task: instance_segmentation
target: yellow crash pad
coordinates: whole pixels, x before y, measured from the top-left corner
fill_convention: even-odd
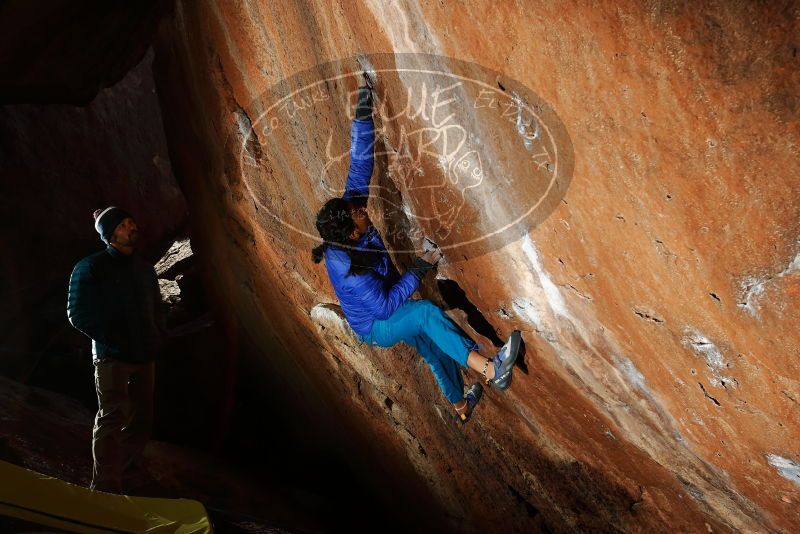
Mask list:
[[[89,533],[168,533],[185,534],[214,533],[204,506],[199,502],[192,500],[125,496],[95,491],[4,462],[0,461],[0,516],[5,516],[70,532]]]

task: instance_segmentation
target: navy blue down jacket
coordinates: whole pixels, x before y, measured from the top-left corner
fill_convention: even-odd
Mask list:
[[[353,330],[359,335],[366,336],[370,331],[374,320],[386,320],[419,288],[419,279],[410,270],[401,276],[390,259],[380,235],[374,227],[370,226],[365,234],[360,237],[357,243],[358,247],[369,247],[384,252],[376,255],[379,259],[369,272],[361,274],[349,274],[350,260],[347,250],[332,244],[327,245],[324,255],[326,268],[345,317]],[[348,200],[367,197],[374,163],[374,145],[375,133],[372,119],[363,120],[353,119],[351,129],[350,164],[343,199]]]
[[[67,308],[68,319],[72,325],[92,339],[92,351],[95,359],[111,358],[131,363],[142,363],[154,359],[163,340],[165,331],[164,314],[156,273],[152,265],[135,255],[125,256],[110,245],[106,249],[91,255],[77,263],[70,278]]]

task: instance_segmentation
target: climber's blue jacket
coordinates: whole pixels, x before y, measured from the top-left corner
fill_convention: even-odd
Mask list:
[[[346,250],[335,245],[328,245],[325,250],[325,265],[343,312],[353,330],[363,336],[369,333],[374,321],[388,319],[418,288],[419,280],[411,270],[400,276],[392,262],[376,229],[371,225],[356,243],[358,247],[369,247],[384,252],[376,255],[380,258],[369,272],[361,274],[348,274],[350,267],[350,259]],[[350,164],[343,199],[356,202],[367,198],[369,193],[369,183],[373,171],[375,131],[372,119],[363,120],[353,119],[351,129]]]

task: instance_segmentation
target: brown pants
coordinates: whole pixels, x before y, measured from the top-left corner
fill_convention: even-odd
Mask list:
[[[109,359],[95,361],[95,381],[99,407],[95,420],[92,445],[93,461],[92,489],[117,493],[123,493],[123,479],[135,469],[152,432],[155,363],[132,364]]]

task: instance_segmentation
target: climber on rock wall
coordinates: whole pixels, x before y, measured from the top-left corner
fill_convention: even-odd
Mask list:
[[[373,170],[375,132],[372,117],[372,96],[369,77],[366,85],[359,87],[355,116],[351,128],[350,165],[343,197],[329,199],[317,214],[316,226],[324,243],[312,250],[314,263],[320,263],[324,257],[327,271],[347,321],[361,342],[380,347],[389,347],[402,342],[414,347],[429,365],[444,395],[453,405],[461,421],[467,422],[484,390],[479,382],[472,384],[465,395],[463,377],[459,366],[467,366],[483,375],[487,383],[501,390],[509,388],[514,363],[520,350],[521,338],[519,331],[514,331],[496,355],[489,360],[477,352],[479,348],[443,311],[429,300],[408,299],[417,289],[423,277],[442,257],[439,248],[429,250],[415,260],[410,269],[401,276],[391,261],[380,236],[370,221],[366,210],[370,181]]]

